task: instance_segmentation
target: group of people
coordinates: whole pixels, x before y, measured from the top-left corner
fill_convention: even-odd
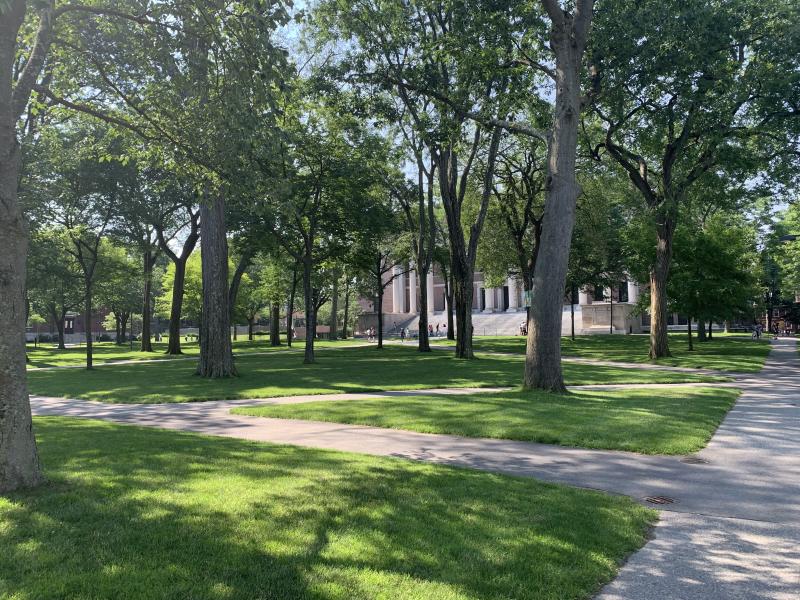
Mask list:
[[[437,337],[446,336],[447,330],[447,323],[440,324],[436,322],[435,329],[433,324],[428,324],[428,333],[429,337]]]
[[[764,331],[764,326],[759,323],[753,327],[753,331],[752,336],[755,339],[760,339]],[[771,333],[774,339],[778,339],[781,331],[777,323],[774,323],[771,329]],[[790,335],[790,330],[788,328],[784,328],[782,332],[784,336]]]

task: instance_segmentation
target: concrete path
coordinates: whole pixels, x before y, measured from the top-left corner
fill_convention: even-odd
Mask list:
[[[710,463],[691,467],[695,472],[707,474],[704,480],[679,477],[663,492],[678,499],[663,513],[653,540],[631,558],[618,577],[601,592],[597,600],[695,599],[724,600],[752,599],[797,600],[800,596],[800,376],[794,340],[781,340],[774,343],[772,353],[763,371],[752,381],[739,383],[744,392],[734,409],[730,412],[707,448],[697,455]]]
[[[782,340],[776,343],[763,372],[736,383],[745,391],[708,446],[696,456],[700,464],[688,464],[680,457],[644,456],[631,453],[577,449],[521,442],[426,434],[340,424],[246,417],[229,414],[230,407],[269,402],[294,402],[437,393],[472,393],[475,389],[410,391],[284,398],[155,405],[118,405],[60,399],[32,398],[33,413],[105,419],[116,422],[182,430],[240,438],[406,458],[494,471],[624,494],[643,501],[648,497],[662,496],[675,501],[665,506],[653,540],[630,559],[618,578],[601,593],[601,600],[644,599],[780,599],[800,597],[800,406],[800,378],[794,340]]]

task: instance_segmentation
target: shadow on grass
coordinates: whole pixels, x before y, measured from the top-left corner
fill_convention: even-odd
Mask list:
[[[613,575],[620,560],[641,545],[653,514],[626,499],[467,470],[288,447],[282,447],[82,421],[49,418],[36,420],[41,450],[52,483],[44,488],[0,499],[0,593],[19,593],[20,597],[362,598],[586,598]]]
[[[195,365],[191,361],[117,365],[89,371],[74,370],[30,372],[28,378],[31,392],[37,395],[117,402],[143,403],[266,397],[306,394],[447,387],[489,387],[518,385],[522,375],[522,356],[485,355],[475,361],[459,360],[443,353],[421,354],[410,348],[387,348],[379,353],[364,347],[320,350],[316,364],[306,366],[297,352],[238,356],[237,363],[240,377],[211,380],[193,377]],[[709,379],[678,373],[648,372],[642,370],[568,363],[564,368],[567,383],[628,383],[667,382]]]

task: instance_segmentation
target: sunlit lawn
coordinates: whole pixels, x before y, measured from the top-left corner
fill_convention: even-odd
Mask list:
[[[520,440],[580,447],[623,450],[652,454],[685,454],[697,451],[705,446],[740,393],[736,389],[706,387],[674,389],[631,389],[596,392],[581,391],[563,395],[518,391],[457,396],[425,396],[318,402],[238,408],[234,412],[248,415],[344,423],[465,436]]]
[[[270,353],[258,355],[241,354],[236,362],[240,377],[210,380],[194,376],[194,361],[157,362],[100,367],[89,372],[82,369],[30,370],[28,378],[31,393],[40,395],[98,400],[112,402],[179,402],[208,399],[247,398],[378,390],[421,389],[437,387],[480,387],[517,386],[521,383],[523,360],[522,356],[485,355],[474,361],[459,360],[444,352],[421,354],[410,347],[389,347],[379,352],[373,347],[320,349],[316,364],[304,365],[300,353]],[[569,384],[678,382],[683,381],[714,381],[718,378],[689,374],[581,364],[564,364],[565,379]]]
[[[758,372],[763,366],[771,346],[766,339],[754,340],[748,335],[727,335],[715,333],[713,338],[705,342],[694,341],[694,351],[689,351],[686,333],[669,335],[670,349],[673,356],[654,361],[659,365],[710,369],[737,372]],[[562,355],[566,357],[579,357],[599,360],[644,363],[651,363],[648,356],[649,339],[647,335],[593,335],[589,336],[577,336],[574,341],[568,337],[561,338]],[[480,351],[525,354],[525,338],[520,336],[498,336],[494,337],[475,337],[475,348]],[[434,339],[435,344],[452,344],[446,340]]]
[[[112,342],[94,342],[93,347],[93,362],[99,365],[107,362],[137,360],[168,360],[182,357],[166,355],[167,342],[153,342],[153,352],[140,352],[138,343],[118,345]],[[28,344],[29,369],[49,367],[78,366],[85,364],[86,352],[85,345],[71,346],[60,351],[54,344],[48,343],[34,348],[33,344]],[[282,338],[282,346],[272,347],[267,336],[259,336],[252,341],[241,339],[233,341],[234,352],[238,354],[269,351],[289,350]],[[322,340],[315,341],[315,346],[324,347],[342,347],[363,344],[362,340],[347,339],[333,342]],[[185,358],[197,357],[199,353],[199,346],[196,341],[182,342],[182,351]],[[305,341],[295,340],[291,348],[296,351],[303,351]]]
[[[42,459],[51,483],[37,490],[0,496],[0,597],[12,599],[57,598],[182,598],[355,599],[396,598],[426,600],[487,599],[585,599],[614,576],[622,560],[644,543],[655,513],[626,498],[477,471],[407,461],[265,444],[63,418],[42,418],[35,421]]]

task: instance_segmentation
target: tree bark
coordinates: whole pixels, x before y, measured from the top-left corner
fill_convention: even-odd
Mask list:
[[[350,305],[350,282],[349,277],[345,283],[344,306],[344,311],[341,338],[346,339],[348,335],[349,303]]]
[[[19,177],[20,151],[14,131],[15,122],[7,113],[7,108],[0,107],[0,203],[0,402],[0,493],[37,485],[44,481],[34,437],[26,379],[25,310],[24,288],[26,277],[27,225],[17,200],[17,189]],[[15,31],[6,39],[8,25],[4,23],[0,25],[0,85],[7,86],[10,81],[16,35]],[[10,102],[10,89],[0,90],[0,103]],[[2,20],[14,18],[14,12],[22,2],[14,2],[11,15],[3,15]]]
[[[241,281],[245,272],[249,266],[254,255],[254,251],[247,247],[243,252],[233,274],[228,293],[228,304],[230,313],[229,318],[230,322],[233,322],[235,318],[235,309],[238,292],[240,288]]]
[[[200,356],[196,374],[209,378],[229,377],[237,374],[233,359],[230,335],[230,312],[228,291],[228,249],[226,235],[224,198],[218,194],[214,199],[206,198],[200,209],[202,226],[201,246],[203,299],[200,332]]]
[[[572,296],[570,298],[571,326],[571,340],[574,341],[575,339],[575,319],[574,304]]]
[[[649,357],[653,359],[671,356],[668,343],[667,318],[668,314],[667,295],[667,284],[672,254],[673,235],[675,227],[673,219],[662,212],[658,216],[656,254],[655,261],[650,270],[650,308],[651,320]]]
[[[144,283],[142,306],[142,332],[140,344],[140,351],[145,352],[152,352],[151,328],[152,314],[152,305],[151,301],[152,291],[152,273],[156,258],[155,253],[149,249],[144,253],[143,262],[144,267],[143,271]]]
[[[455,304],[456,334],[456,349],[455,354],[457,358],[473,358],[474,354],[472,342],[473,335],[472,316],[474,285],[474,274],[467,268],[466,273],[459,269],[454,271],[453,284],[453,296]]]
[[[330,329],[329,338],[331,340],[336,340],[338,336],[338,277],[336,274],[334,278],[331,301]]]
[[[383,334],[384,330],[383,323],[383,304],[384,290],[382,282],[379,279],[376,304],[377,308],[377,349],[379,350],[383,348]],[[378,260],[378,273],[380,273],[381,268],[380,257]]]
[[[280,346],[281,344],[279,332],[280,306],[279,302],[273,302],[271,306],[270,325],[270,342],[271,346]]]
[[[122,342],[124,343],[127,338],[127,326],[129,318],[130,313],[124,312],[120,317],[120,325]]]
[[[580,191],[575,172],[581,105],[580,76],[583,54],[591,21],[593,0],[578,0],[572,14],[562,10],[558,2],[542,0],[551,21],[550,43],[555,59],[556,92],[552,129],[548,143],[548,158],[545,203],[542,221],[542,232],[532,284],[532,297],[530,309],[523,385],[527,389],[540,389],[557,392],[565,392],[561,363],[561,324],[565,284],[572,232],[574,227],[576,204]]]
[[[304,258],[303,272],[304,300],[306,327],[304,359],[304,364],[313,364],[315,360],[314,347],[316,328],[316,312],[313,294],[312,269],[312,260],[310,255],[306,254]]]
[[[248,321],[248,341],[253,341],[254,337],[254,331],[253,333],[254,325],[254,318],[249,316]]]
[[[56,326],[58,338],[58,349],[65,349],[65,333],[64,335],[65,325],[66,311],[62,310],[59,314],[54,308],[51,312],[51,316]]]
[[[692,336],[691,315],[687,319],[688,346],[689,351],[693,351],[694,349]],[[698,331],[700,331],[702,327],[701,323],[699,321],[698,326]]]
[[[703,319],[698,319],[697,334],[697,338],[699,342],[706,341],[706,334],[705,323]]]
[[[445,278],[446,284],[447,282],[445,293],[447,320],[447,340],[455,340],[453,300],[452,283],[452,279],[449,274]]]
[[[419,325],[418,348],[418,352],[431,352],[428,328],[429,322],[428,316],[427,295],[427,275],[430,269],[423,266],[417,273],[416,269],[414,276],[418,276],[418,287],[420,296],[418,301],[419,315]]]
[[[713,321],[710,320],[708,324],[708,337],[707,335],[708,340],[714,339],[713,338],[713,334],[712,329]]]
[[[86,369],[93,369],[93,351],[92,326],[93,296],[92,298],[92,283],[91,279],[85,279],[84,284],[84,321],[86,348]]]
[[[174,276],[170,311],[168,348],[166,353],[170,355],[178,355],[182,354],[180,334],[182,307],[184,296],[186,261],[189,255],[183,256],[173,261],[174,267]]]
[[[291,348],[293,339],[293,328],[294,322],[293,318],[297,284],[297,269],[295,265],[292,276],[292,283],[287,308],[287,346]]]

